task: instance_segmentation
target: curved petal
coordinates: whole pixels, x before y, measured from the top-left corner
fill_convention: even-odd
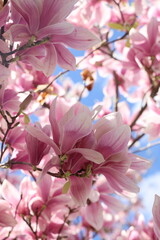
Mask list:
[[[48,77],[52,75],[56,67],[57,61],[57,56],[56,51],[54,46],[50,44],[45,44],[46,54],[46,56],[42,62],[44,67],[41,69],[43,69],[43,73]]]
[[[23,18],[26,22],[27,23],[30,30],[33,35],[38,29],[40,20],[39,10],[35,1],[25,0],[12,0],[12,4],[13,6]]]
[[[53,39],[54,42],[58,42],[63,43],[71,47],[72,48],[79,50],[85,50],[90,48],[101,42],[100,41],[99,38],[94,34],[88,30],[82,27],[79,27],[77,25],[73,32],[67,35],[62,38],[61,36],[54,36]]]
[[[4,26],[6,23],[7,18],[9,13],[9,7],[7,3],[4,7],[3,5],[3,7],[0,11],[0,27]]]
[[[70,178],[71,185],[70,189],[70,193],[72,197],[75,202],[76,203],[81,206],[85,206],[85,205],[90,193],[92,184],[92,177],[88,178],[88,177],[83,178],[72,176]]]
[[[4,37],[12,42],[17,41],[24,41],[22,42],[26,41],[27,43],[27,41],[31,36],[31,34],[28,29],[26,25],[22,24],[15,24],[11,26],[3,35]]]
[[[92,227],[98,231],[103,227],[103,209],[100,203],[101,202],[96,202],[91,204],[87,206],[86,205],[84,216],[86,220]]]
[[[45,26],[54,24],[60,22],[61,22],[69,15],[73,8],[75,3],[78,1],[76,0],[44,0],[44,3],[41,15],[40,22],[40,26],[41,28]]]
[[[73,71],[77,70],[76,69],[76,60],[73,54],[71,54],[71,52],[65,47],[61,44],[56,44],[54,45],[57,53],[57,59],[58,65],[65,69]]]
[[[74,31],[74,26],[71,24],[65,21],[65,22],[56,23],[56,24],[48,26],[44,26],[46,27],[40,29],[36,34],[38,40],[40,40],[46,37],[57,35],[65,35],[69,34]]]
[[[3,182],[2,187],[2,195],[4,199],[14,207],[16,208],[17,204],[18,204],[20,199],[20,195],[18,191],[9,181],[5,179]]]
[[[82,154],[84,158],[88,160],[97,164],[100,164],[104,162],[105,161],[101,153],[98,152],[94,150],[90,149],[79,148],[75,148],[67,152],[67,154],[75,153],[76,152]]]
[[[0,227],[14,227],[16,224],[17,223],[15,219],[12,214],[9,203],[7,201],[0,199]]]
[[[63,153],[65,153],[69,150],[73,148],[77,141],[86,136],[89,135],[92,130],[91,112],[90,112],[89,108],[88,108],[80,103],[76,103],[78,104],[73,105],[69,110],[63,117],[59,122],[60,132],[60,145]]]
[[[108,182],[113,189],[118,192],[123,193],[123,190],[127,190],[129,192],[137,193],[139,191],[139,187],[128,177],[124,174],[114,169],[107,167],[102,167],[98,169],[97,173],[99,173],[103,174],[106,178]]]
[[[156,235],[159,240],[160,238],[160,197],[157,195],[155,195],[155,198],[152,210],[153,216],[154,230]]]
[[[60,151],[58,147],[53,141],[52,139],[47,136],[44,132],[37,128],[30,125],[27,125],[26,127],[26,131],[31,135],[36,138],[40,141],[45,143],[52,147],[57,155],[60,155]]]
[[[129,141],[131,132],[129,126],[125,125],[118,127],[110,131],[105,134],[100,138],[96,149],[97,151],[102,153],[105,159],[106,159],[112,155],[118,153],[122,151],[127,147],[128,141]]]

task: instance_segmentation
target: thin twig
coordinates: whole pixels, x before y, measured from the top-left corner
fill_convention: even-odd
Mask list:
[[[141,135],[137,136],[129,146],[128,148],[130,149],[133,145],[145,135],[143,132]]]
[[[157,142],[152,144],[150,144],[135,151],[132,152],[135,153],[136,153],[144,151],[155,146],[160,144],[160,141]]]

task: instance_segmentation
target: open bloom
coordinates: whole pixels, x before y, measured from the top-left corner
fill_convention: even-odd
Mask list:
[[[125,190],[131,192],[137,192],[138,188],[132,180],[127,175],[127,170],[129,169],[131,162],[128,158],[127,146],[130,136],[130,130],[128,126],[123,123],[120,114],[117,113],[109,115],[105,118],[100,119],[96,124],[92,125],[92,117],[93,113],[85,106],[80,103],[76,103],[72,107],[66,106],[62,99],[55,99],[52,104],[50,110],[49,118],[52,130],[52,139],[47,136],[44,131],[39,128],[34,127],[30,125],[26,128],[30,135],[42,142],[49,145],[54,151],[54,156],[45,166],[42,173],[42,177],[50,168],[55,167],[62,173],[61,177],[68,178],[70,182],[70,192],[75,201],[80,204],[84,205],[90,192],[92,185],[92,175],[99,174],[103,174],[106,178],[113,191],[117,191],[121,193]]]
[[[8,30],[5,32],[4,37],[9,39],[13,42],[18,41],[23,45],[28,41],[34,43],[35,41],[39,41],[38,46],[35,46],[17,53],[17,55],[21,61],[27,64],[32,64],[37,70],[41,70],[44,74],[48,76],[52,74],[55,68],[57,63],[63,68],[71,70],[75,70],[76,64],[75,58],[65,46],[66,45],[73,48],[80,49],[84,50],[96,44],[99,40],[94,34],[85,29],[81,27],[76,26],[66,21],[66,17],[70,14],[77,0],[66,0],[65,2],[62,0],[51,0],[35,1],[29,0],[25,1],[21,0],[12,0],[11,3],[12,15],[12,19],[13,23]]]

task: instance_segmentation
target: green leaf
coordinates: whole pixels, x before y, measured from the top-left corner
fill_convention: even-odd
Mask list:
[[[70,181],[67,181],[64,185],[62,189],[62,194],[66,194],[69,190],[70,186]]]
[[[24,118],[24,122],[26,125],[29,124],[30,120],[29,116],[23,112]]]
[[[127,39],[125,46],[129,48],[130,48],[131,44],[130,45],[130,41],[131,40]]]
[[[121,25],[123,24],[114,23],[110,23],[108,24],[110,28],[123,31],[125,30],[125,26]]]

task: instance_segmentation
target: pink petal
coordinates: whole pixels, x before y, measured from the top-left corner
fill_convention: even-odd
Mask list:
[[[51,188],[52,180],[50,175],[46,174],[47,175],[43,176],[41,180],[38,184],[41,195],[44,202],[48,202],[47,201],[49,197],[49,195]]]
[[[42,67],[44,66],[42,60],[32,55],[24,55],[20,57],[20,61],[22,61],[22,62],[33,66],[36,70],[40,71],[45,68]]]
[[[108,115],[100,119],[94,124],[94,129],[96,138],[98,141],[100,137],[106,133],[116,128],[122,126],[120,125],[124,125],[123,124],[122,118],[120,113],[116,112],[114,113],[108,114]]]
[[[56,108],[57,108],[60,109],[61,105],[64,105],[62,104],[58,104],[60,105],[59,108],[58,108],[57,104],[58,106],[57,102],[59,103],[61,101],[57,101],[57,99],[56,97],[55,99],[52,103],[50,107],[49,118],[50,124],[51,122],[52,132],[53,139],[57,145],[59,142],[59,136],[60,138],[59,132],[59,128],[58,123],[56,117]]]
[[[79,148],[74,148],[72,149],[66,153],[69,154],[74,153],[76,152],[82,154],[84,158],[88,160],[97,164],[100,164],[104,162],[105,161],[101,153],[100,153],[96,151],[91,149]]]
[[[154,229],[156,235],[159,240],[160,238],[160,197],[157,195],[155,195],[155,198],[152,210],[153,217]]]
[[[9,40],[13,43],[15,41],[24,41],[24,39],[27,43],[27,41],[31,35],[26,25],[22,24],[16,24],[12,25],[4,34],[4,37]]]
[[[137,46],[137,45],[141,45],[145,43],[146,43],[147,40],[145,36],[140,33],[136,31],[134,32],[130,35],[131,41],[133,41],[133,44]]]
[[[8,4],[4,4],[6,5],[0,10],[0,27],[4,26],[6,23],[7,18],[9,13],[9,8]]]
[[[108,207],[110,209],[116,212],[121,211],[126,207],[117,199],[111,196],[107,195],[103,193],[101,193],[100,197],[101,201],[105,203]]]
[[[92,128],[91,113],[88,108],[80,103],[76,103],[78,104],[73,105],[69,110],[63,117],[60,121],[59,124],[60,129],[61,133],[60,143],[63,154],[64,153],[71,149],[75,145],[78,140],[86,136],[91,132]]]
[[[2,89],[2,83],[7,80],[10,75],[10,70],[2,65],[0,63],[0,84]],[[3,91],[5,89],[5,85],[4,87]]]
[[[99,173],[103,174],[106,178],[111,187],[118,192],[122,193],[124,191],[122,190],[127,190],[128,192],[132,192],[137,193],[139,191],[139,187],[128,177],[120,172],[114,169],[107,167],[101,167],[101,169],[99,168],[97,173]]]
[[[72,197],[75,202],[76,203],[81,206],[85,206],[85,205],[90,193],[92,184],[92,180],[91,176],[90,178],[87,177],[83,178],[72,176],[70,178],[71,183],[70,192],[70,193]]]
[[[45,44],[46,56],[44,60],[42,62],[44,67],[41,70],[43,69],[43,73],[48,77],[52,75],[56,67],[57,61],[57,56],[56,51],[54,46],[50,44]]]
[[[52,40],[56,43],[57,42],[63,43],[71,47],[72,48],[79,50],[85,50],[92,47],[100,42],[99,38],[91,32],[85,28],[76,26],[75,30],[71,33],[67,35],[62,38],[61,36],[54,36]]]
[[[75,71],[76,69],[76,60],[75,58],[68,49],[61,44],[57,44],[53,45],[55,46],[57,54],[57,59],[58,65],[65,69],[72,70],[70,71]]]
[[[89,204],[91,205],[86,206],[84,216],[86,220],[92,227],[98,231],[102,228],[103,224],[103,209],[100,203],[98,202],[94,203]]]
[[[143,172],[149,168],[150,166],[151,168],[151,162],[148,160],[139,156],[137,156],[133,154],[129,153],[129,156],[127,156],[131,159],[131,163],[130,168],[135,170],[139,172]]]
[[[74,6],[74,4],[78,1],[76,0],[65,0],[65,3],[64,0],[44,0],[44,3],[41,16],[40,26],[41,28],[48,25],[54,24],[60,22],[62,22],[69,14],[72,10]]]
[[[148,38],[150,43],[150,47],[152,47],[155,43],[157,39],[158,29],[158,23],[156,19],[156,18],[153,17],[150,21],[147,28]]]
[[[11,209],[8,202],[4,200],[0,199],[0,227],[14,227],[16,224],[17,223],[12,214]]]
[[[87,29],[86,29],[82,27],[76,26],[76,29],[70,34],[66,36],[65,43],[69,46],[78,50],[84,50],[88,49],[92,47],[100,42],[100,39],[94,34]]]
[[[25,138],[28,152],[29,158],[30,161],[32,165],[36,165],[35,166],[39,164],[43,157],[44,156],[48,153],[50,148],[46,143],[39,141],[39,140],[28,133],[27,134]],[[40,130],[44,132],[44,133],[48,135],[45,128],[43,129],[42,129],[39,127]],[[38,127],[37,124],[36,127]]]
[[[3,182],[2,187],[2,195],[4,199],[14,207],[16,208],[17,204],[18,204],[20,199],[20,195],[18,191],[9,181],[5,179]]]
[[[59,159],[57,156],[54,156],[51,160],[50,159],[44,167],[38,178],[37,182],[40,182],[43,178],[45,175],[46,173],[47,175],[48,170],[52,168],[52,167],[56,165],[56,164]]]
[[[46,26],[38,31],[36,34],[38,40],[42,39],[46,37],[53,36],[53,40],[54,39],[54,35],[66,35],[72,33],[74,29],[74,26],[71,24],[65,21],[65,22],[56,23],[56,24],[48,26]]]
[[[125,125],[116,128],[103,135],[99,140],[98,145],[96,149],[98,151],[103,154],[104,158],[106,159],[110,156],[120,152],[124,150],[127,146],[128,142],[130,138],[130,134],[131,132],[129,126]]]
[[[57,155],[61,154],[60,153],[60,151],[58,147],[53,141],[53,140],[48,137],[44,132],[37,128],[30,125],[29,125],[27,126],[26,127],[26,131],[31,135],[36,138],[40,141],[45,143],[52,147]]]
[[[12,0],[12,4],[14,7],[21,15],[24,19],[28,25],[31,32],[33,35],[36,32],[39,26],[40,17],[39,14],[39,10],[36,4],[38,2],[27,0]]]

